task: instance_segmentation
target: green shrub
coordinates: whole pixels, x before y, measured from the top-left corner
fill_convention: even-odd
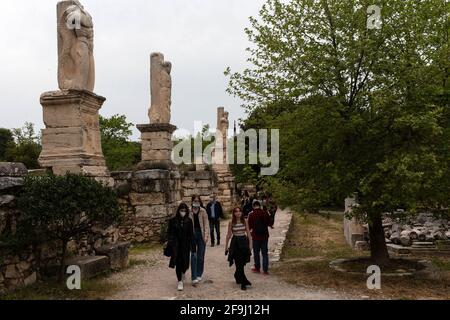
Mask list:
[[[91,178],[79,175],[69,174],[65,176],[48,175],[26,178],[23,190],[18,200],[19,213],[17,234],[11,238],[18,247],[35,246],[44,242],[55,241],[60,244],[61,260],[60,281],[63,277],[67,243],[72,239],[85,235],[90,231],[93,224],[106,227],[120,221],[122,212],[117,200],[116,193],[110,188],[105,186]]]

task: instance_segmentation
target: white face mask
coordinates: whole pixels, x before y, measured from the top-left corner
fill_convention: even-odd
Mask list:
[[[180,215],[183,219],[186,215],[186,211],[180,211]]]

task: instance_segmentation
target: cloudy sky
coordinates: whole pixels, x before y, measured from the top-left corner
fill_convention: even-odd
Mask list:
[[[256,15],[265,0],[80,0],[93,17],[95,26],[96,93],[108,98],[100,113],[104,116],[124,113],[131,123],[148,123],[147,112],[150,102],[149,75],[149,53],[156,51],[164,53],[166,60],[173,62],[172,123],[181,128],[193,131],[194,121],[201,121],[216,126],[216,107],[223,106],[230,112],[230,123],[245,116],[239,101],[226,93],[227,78],[222,74],[228,65],[234,70],[242,70],[246,64],[245,48],[249,46],[244,30],[249,24],[248,17]],[[3,44],[0,53],[0,127],[13,128],[22,126],[26,121],[35,123],[38,128],[43,128],[42,109],[39,103],[39,97],[42,92],[57,90],[56,0],[1,0],[0,38]],[[136,129],[133,138],[139,138]]]

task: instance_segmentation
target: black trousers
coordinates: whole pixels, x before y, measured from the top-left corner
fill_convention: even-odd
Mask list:
[[[234,275],[237,284],[244,285],[249,285],[250,283],[247,278],[245,274],[245,268],[244,270],[245,264],[241,263],[236,263],[236,271]]]
[[[178,281],[182,281],[183,275],[184,274],[183,269],[183,262],[181,256],[180,254],[176,262],[176,267],[175,269]]]
[[[215,244],[215,232],[216,230],[217,238],[217,243],[220,244],[220,219],[211,219],[213,220],[209,220],[210,228],[210,230],[211,244]]]

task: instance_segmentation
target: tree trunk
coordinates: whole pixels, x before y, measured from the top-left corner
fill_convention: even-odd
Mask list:
[[[65,277],[66,269],[65,270],[66,256],[67,246],[67,242],[66,240],[62,240],[62,251],[60,269],[58,278],[58,282],[61,283],[62,283]]]
[[[382,219],[381,214],[377,213],[372,215],[369,227],[370,246],[371,252],[371,257],[375,264],[379,266],[387,265],[389,262],[389,255],[386,244],[384,230],[382,224]]]

